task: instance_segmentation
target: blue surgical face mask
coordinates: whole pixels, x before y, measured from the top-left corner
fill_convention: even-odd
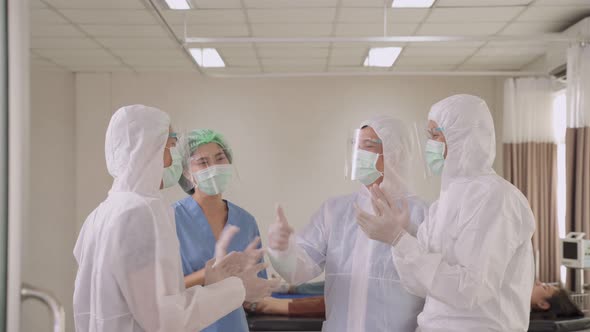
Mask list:
[[[182,159],[180,155],[175,147],[169,148],[172,158],[172,162],[171,166],[165,168],[163,175],[163,188],[168,188],[173,186],[178,183],[183,171],[182,163]]]
[[[197,184],[196,185],[199,191],[211,196],[217,195],[225,192],[233,177],[233,169],[232,165],[215,165],[194,173],[192,174]]]
[[[357,180],[361,183],[367,186],[373,183],[379,179],[383,174],[377,170],[376,165],[380,154],[360,149],[356,151],[355,159],[353,162],[353,166],[351,180]]]
[[[444,165],[445,158],[444,157],[446,147],[445,143],[429,139],[426,144],[425,151],[425,156],[427,164],[432,173],[436,175],[441,175]]]

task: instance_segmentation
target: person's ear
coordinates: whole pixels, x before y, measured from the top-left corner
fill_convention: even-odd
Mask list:
[[[540,301],[537,304],[538,307],[543,310],[547,310],[551,307],[550,306],[549,302],[548,302],[544,300]]]

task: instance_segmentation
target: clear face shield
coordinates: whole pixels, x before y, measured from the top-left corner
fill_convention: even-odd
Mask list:
[[[441,175],[443,171],[446,151],[446,145],[444,142],[444,129],[431,121],[429,121],[425,124],[415,124],[415,134],[418,144],[425,177],[428,178]]]
[[[353,131],[348,140],[347,149],[347,154],[345,168],[345,177],[350,180],[357,181],[368,186],[375,182],[383,176],[383,142],[375,135],[373,131],[358,129]]]
[[[215,143],[209,143],[198,147],[188,154],[188,158],[186,162],[184,177],[190,180],[193,186],[193,189],[202,193],[212,196],[221,194],[227,191],[230,187],[239,177],[231,159],[231,151],[227,149],[223,149]]]

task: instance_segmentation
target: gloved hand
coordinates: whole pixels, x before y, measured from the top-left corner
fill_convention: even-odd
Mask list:
[[[293,232],[293,228],[289,226],[287,219],[281,206],[277,204],[276,213],[276,219],[274,223],[269,227],[268,237],[269,241],[269,248],[280,251],[286,251],[289,246],[289,238]]]
[[[205,268],[205,279],[204,284],[205,286],[216,283],[232,276],[237,276],[244,271],[244,263],[247,259],[247,256],[241,252],[232,252],[219,261],[215,257],[207,262]]]
[[[220,281],[232,276],[236,276],[244,271],[247,263],[249,261],[246,253],[238,252],[232,252],[227,255],[227,249],[232,238],[239,232],[239,228],[235,226],[230,226],[225,228],[216,244],[215,251],[215,257],[207,262],[205,268],[205,285],[209,285]]]
[[[371,195],[371,202],[376,215],[373,215],[364,211],[355,205],[357,222],[365,234],[371,239],[391,245],[397,244],[397,242],[406,231],[405,230],[410,223],[408,204],[407,200],[402,200],[401,208],[397,206],[396,202],[386,196],[377,184],[370,187]]]
[[[258,248],[259,245],[261,241],[260,237],[256,237],[248,246],[244,251],[245,256],[246,255],[247,259],[246,264],[244,269],[248,267],[252,266],[260,262],[266,251],[264,248]]]
[[[242,272],[238,276],[242,281],[244,285],[246,291],[245,302],[256,302],[265,297],[270,296],[273,290],[278,287],[279,281],[275,279],[268,280],[268,279],[259,278],[258,273],[267,268],[268,264],[264,263],[260,263],[250,267]]]

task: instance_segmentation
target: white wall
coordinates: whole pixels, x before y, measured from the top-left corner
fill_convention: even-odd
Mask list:
[[[23,226],[23,238],[22,277],[23,281],[37,287],[49,290],[64,304],[67,314],[67,331],[73,331],[72,306],[72,298],[75,273],[75,261],[72,254],[76,233],[74,209],[74,185],[76,176],[74,166],[74,125],[75,107],[74,103],[75,93],[74,74],[57,71],[41,71],[33,70],[31,77],[31,140],[29,204],[28,220]],[[21,315],[21,332],[52,332],[52,319],[46,307],[35,300],[29,300],[23,304]]]
[[[92,188],[92,194],[78,196],[78,216],[85,216],[102,200],[110,183],[105,167],[102,146],[108,118],[115,109],[124,105],[138,103],[159,107],[170,114],[177,130],[188,130],[201,127],[213,128],[225,134],[233,147],[240,180],[227,197],[247,209],[257,218],[263,234],[274,219],[274,204],[279,201],[284,204],[291,223],[300,229],[325,198],[354,191],[357,185],[344,180],[345,141],[350,130],[354,128],[364,119],[376,114],[392,114],[410,122],[417,121],[424,123],[430,106],[437,101],[455,93],[469,93],[481,96],[488,102],[495,116],[501,105],[501,90],[495,78],[388,77],[256,79],[218,79],[196,78],[189,74],[154,74],[77,74],[77,129],[88,128],[92,132],[79,132],[78,141],[84,142],[78,152],[85,152],[89,159],[83,166],[78,155],[78,180],[85,182],[84,188]],[[435,181],[417,186],[417,192],[429,199],[436,198],[439,184]],[[184,196],[179,189],[166,190],[166,197],[171,202]],[[78,218],[79,226],[84,218]]]

